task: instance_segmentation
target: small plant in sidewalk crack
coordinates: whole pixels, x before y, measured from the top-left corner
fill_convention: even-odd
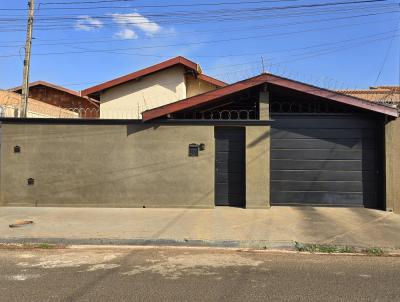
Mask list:
[[[44,243],[40,243],[38,244],[33,244],[32,247],[36,249],[53,249],[57,246],[53,244]]]
[[[367,255],[376,256],[382,256],[384,253],[383,249],[374,247],[370,248],[367,248],[362,251],[363,252],[367,254]]]
[[[347,246],[339,248],[339,253],[355,253],[356,251],[357,250],[353,247],[350,247]]]
[[[343,247],[339,247],[331,245],[310,244],[304,244],[297,242],[295,242],[295,248],[297,251],[315,253],[354,253],[355,249],[352,247],[346,247],[348,246]]]

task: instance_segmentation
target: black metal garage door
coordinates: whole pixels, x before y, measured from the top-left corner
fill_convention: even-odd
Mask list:
[[[245,135],[244,128],[238,127],[215,127],[215,144],[216,148],[215,159],[215,204],[218,206],[245,206]]]
[[[380,125],[375,119],[358,116],[285,116],[275,115],[271,133],[271,205],[315,205],[352,206],[378,208],[380,197],[378,182],[379,176],[379,137]]]

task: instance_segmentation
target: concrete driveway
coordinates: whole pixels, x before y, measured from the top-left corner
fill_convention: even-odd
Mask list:
[[[293,245],[293,242],[344,245],[359,247],[371,247],[400,248],[400,215],[382,211],[358,208],[291,207],[274,207],[270,209],[258,210],[222,207],[213,209],[148,209],[84,208],[46,208],[2,207],[0,211],[0,242],[43,242],[89,244],[103,243],[118,244],[167,244],[229,246],[253,246],[282,247],[286,245]],[[33,220],[35,224],[16,228],[9,228],[9,224],[18,220]]]

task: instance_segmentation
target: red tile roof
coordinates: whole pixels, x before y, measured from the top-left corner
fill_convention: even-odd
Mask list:
[[[143,120],[146,121],[151,120],[175,112],[213,102],[223,97],[252,87],[266,83],[272,84],[316,96],[364,109],[370,110],[392,116],[397,117],[399,114],[396,108],[385,105],[367,101],[362,99],[350,96],[337,92],[321,88],[307,84],[284,78],[271,74],[263,73],[263,74],[223,87],[213,91],[208,92],[185,99],[146,111],[142,112]]]
[[[202,74],[200,65],[183,57],[179,56],[160,63],[129,74],[103,83],[83,90],[81,92],[82,95],[88,95],[93,94],[112,87],[125,83],[129,81],[134,80],[171,67],[177,65],[181,65],[187,68],[193,70],[197,74],[199,79],[208,82],[217,86],[218,87],[222,87],[227,85],[226,83],[206,75]]]
[[[93,99],[86,96],[82,96],[78,91],[73,90],[51,83],[45,81],[39,80],[40,81],[36,81],[29,83],[29,87],[40,86],[44,86],[48,87],[79,97],[83,98],[89,101],[98,105],[98,101]],[[8,89],[8,91],[15,92],[22,90],[22,86],[18,86],[13,88]]]

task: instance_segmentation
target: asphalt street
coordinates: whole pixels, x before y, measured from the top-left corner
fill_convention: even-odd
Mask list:
[[[317,255],[293,253],[261,252],[197,248],[75,248],[71,249],[0,249],[0,301],[195,301],[400,301],[400,257],[386,257]]]

